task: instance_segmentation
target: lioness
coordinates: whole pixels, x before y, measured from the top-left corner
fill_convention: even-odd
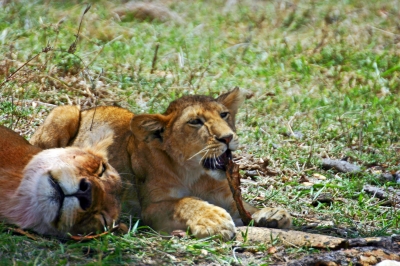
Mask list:
[[[101,127],[106,125],[114,130],[115,140],[108,150],[110,163],[117,169],[126,184],[131,184],[131,189],[125,193],[124,199],[131,207],[130,212],[139,214],[144,223],[159,231],[185,230],[189,228],[192,234],[199,238],[220,234],[225,239],[231,239],[235,233],[235,223],[240,224],[239,215],[226,179],[226,158],[231,158],[232,152],[238,148],[239,142],[235,130],[235,117],[239,107],[244,102],[244,95],[236,88],[215,99],[211,97],[199,95],[185,96],[172,102],[163,114],[148,114],[134,115],[126,109],[115,107],[99,107],[83,111],[76,106],[56,107],[31,139],[31,143],[46,148],[69,146],[81,146],[90,133],[100,133]],[[270,227],[287,228],[291,226],[291,217],[285,210],[277,208],[265,208],[260,210],[246,203],[245,207],[259,224]]]
[[[101,134],[96,136],[97,140],[90,138],[85,142],[85,146],[91,146],[84,149],[73,147],[44,150],[29,144],[26,140],[10,129],[0,126],[0,219],[24,228],[32,229],[40,234],[64,236],[68,233],[75,234],[94,233],[112,225],[118,219],[121,204],[118,196],[121,191],[121,179],[117,172],[107,161],[105,156],[107,147],[112,141],[112,134]]]

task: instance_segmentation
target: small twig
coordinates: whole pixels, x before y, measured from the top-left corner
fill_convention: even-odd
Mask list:
[[[41,106],[52,107],[56,107],[57,105],[52,104],[39,101],[33,100],[19,100],[20,103],[25,103],[36,104]]]
[[[242,248],[240,247],[236,247],[232,249],[232,252],[234,259],[236,263],[239,263],[239,261],[236,256],[236,254],[235,254],[237,249]]]
[[[320,51],[321,48],[326,44],[326,40],[328,36],[328,31],[323,29],[323,35],[321,40],[318,44],[313,50],[313,54],[314,54]]]
[[[88,5],[84,11],[81,17],[81,18],[78,29],[77,34],[74,36],[76,37],[75,40],[71,45],[68,50],[68,53],[74,54],[76,50],[77,44],[79,37],[80,32],[83,19],[84,15],[88,12],[91,7],[91,4],[88,4]]]
[[[297,114],[297,111],[290,119],[287,124],[288,126],[289,131],[293,137],[294,135],[295,137],[295,134],[293,130],[292,131],[292,126],[291,126],[293,122],[293,121],[295,118]]]
[[[398,36],[400,35],[384,30],[370,25],[369,27],[373,29],[377,30],[390,35]]]
[[[63,85],[68,88],[70,88],[73,86],[71,85],[70,85],[56,77],[55,77],[48,75],[46,75],[42,76],[50,79],[52,79],[59,82]]]
[[[86,241],[99,238],[110,233],[112,233],[118,230],[119,229],[119,225],[117,225],[115,226],[109,230],[99,234],[96,234],[92,235],[92,233],[83,236],[77,235],[71,235],[70,237],[71,239],[79,242]]]
[[[45,53],[46,53],[52,50],[52,46],[51,48],[48,44],[46,47],[42,49],[42,51],[38,53],[34,56],[29,59],[21,66],[11,74],[0,84],[0,88],[6,83],[12,79],[12,77],[24,67],[28,64],[33,60],[37,58],[40,54]]]
[[[365,124],[364,117],[366,106],[363,106],[363,111],[361,113],[360,129],[359,134],[359,152],[360,156],[362,154],[363,144],[363,129]]]
[[[251,214],[244,207],[241,193],[240,184],[240,180],[241,178],[239,172],[239,166],[230,160],[229,161],[227,166],[226,175],[231,192],[241,219],[244,225],[249,225],[252,220]]]
[[[14,233],[16,233],[27,237],[31,239],[36,241],[37,240],[35,236],[34,236],[28,232],[25,231],[20,228],[16,228],[8,227],[7,229],[13,232]]]
[[[155,49],[153,58],[152,63],[152,65],[150,73],[153,74],[154,71],[156,66],[158,51],[159,47],[159,43],[157,43]]]
[[[248,27],[249,36],[245,39],[244,43],[247,44],[244,47],[244,48],[241,56],[242,60],[247,52],[252,40],[252,33],[253,27],[251,26]]]
[[[311,165],[311,160],[313,155],[314,149],[314,140],[313,138],[311,145],[309,155],[306,161],[305,165],[308,167],[312,166]],[[303,171],[305,171],[304,169]]]

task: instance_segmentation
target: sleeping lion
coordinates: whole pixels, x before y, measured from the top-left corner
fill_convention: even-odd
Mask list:
[[[135,115],[126,109],[108,106],[81,111],[78,106],[64,106],[55,108],[31,139],[31,143],[43,148],[49,148],[70,146],[81,147],[90,133],[100,134],[104,124],[113,130],[115,137],[113,142],[107,150],[110,164],[114,166],[121,176],[125,187],[123,202],[128,208],[129,213],[139,215],[143,222],[156,230],[170,233],[174,230],[189,230],[194,236],[201,238],[213,235],[221,235],[225,240],[230,239],[235,235],[235,224],[240,225],[241,221],[226,178],[226,161],[239,146],[239,141],[235,131],[235,117],[245,98],[240,89],[236,88],[215,99],[209,96],[197,95],[185,96],[172,102],[163,114],[145,114]],[[278,228],[287,228],[291,226],[291,216],[286,210],[278,208],[264,208],[260,210],[245,202],[245,207],[259,225]]]
[[[41,234],[59,236],[95,233],[113,225],[120,213],[120,201],[118,197],[122,189],[120,177],[114,168],[107,162],[106,155],[107,146],[113,141],[112,132],[103,131],[93,138],[89,136],[84,144],[85,148],[72,147],[43,150],[28,143],[25,139],[6,127],[0,126],[0,220],[17,225],[22,228],[31,229]]]

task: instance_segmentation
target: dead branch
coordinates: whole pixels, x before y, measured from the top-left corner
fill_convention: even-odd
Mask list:
[[[331,249],[335,249],[346,245],[346,239],[341,238],[302,232],[300,231],[277,229],[258,227],[237,227],[237,231],[236,240],[244,242],[246,241],[250,243],[271,243],[277,239],[281,241],[283,245],[287,246],[304,247],[304,246],[318,248]]]
[[[155,49],[153,57],[151,70],[150,72],[152,75],[154,71],[156,66],[158,51],[159,47],[159,43],[157,43]]]
[[[233,160],[229,160],[227,167],[226,174],[229,185],[235,202],[240,216],[242,221],[243,221],[244,225],[248,225],[251,221],[252,219],[251,214],[247,211],[245,209],[243,205],[243,203],[240,186],[240,180],[241,178],[239,172],[239,166],[236,164],[231,161]]]
[[[389,200],[390,204],[394,206],[400,207],[400,191],[396,191],[394,188],[390,187],[385,190],[379,188],[374,186],[368,185],[364,185],[363,189],[366,193],[370,194],[377,198],[385,200]]]
[[[261,243],[270,244],[279,239],[284,246],[307,247],[326,249],[332,249],[349,248],[370,246],[375,247],[379,247],[398,252],[400,252],[400,236],[396,235],[389,237],[373,237],[363,238],[347,239],[324,235],[309,233],[300,231],[290,230],[255,227],[248,227],[242,226],[237,228],[236,240],[238,241],[252,243]]]
[[[76,36],[75,34],[75,39],[73,43],[70,46],[68,50],[68,53],[74,54],[74,53],[76,50],[77,44],[79,37],[80,32],[83,19],[84,15],[88,12],[91,7],[91,5],[89,4],[84,11],[81,17],[81,18],[78,29]]]

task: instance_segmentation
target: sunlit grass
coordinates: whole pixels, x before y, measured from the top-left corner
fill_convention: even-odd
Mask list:
[[[384,187],[399,185],[379,179],[379,172],[370,170],[368,165],[380,165],[382,171],[399,171],[400,128],[399,75],[400,63],[398,17],[398,4],[394,1],[352,1],[240,1],[235,5],[227,6],[228,1],[170,1],[165,4],[184,18],[185,24],[119,20],[112,11],[117,2],[96,1],[83,19],[75,55],[66,52],[74,41],[85,5],[66,1],[43,3],[24,1],[6,4],[0,11],[0,74],[1,81],[48,45],[53,49],[41,54],[0,88],[0,124],[11,127],[28,138],[53,106],[65,104],[81,104],[84,108],[96,105],[120,105],[136,113],[164,111],[170,101],[186,94],[207,94],[215,96],[237,85],[254,95],[246,101],[238,116],[238,128],[242,147],[238,155],[253,155],[255,159],[267,158],[278,175],[256,177],[257,185],[246,185],[245,198],[258,206],[279,206],[287,208],[295,217],[295,227],[300,229],[312,220],[333,222],[332,230],[322,231],[334,234],[343,229],[349,237],[385,235],[399,232],[400,211],[393,207],[380,205],[379,200],[361,191],[364,183]],[[217,240],[171,239],[144,232],[122,236],[109,236],[86,243],[63,242],[45,238],[35,241],[9,234],[4,224],[0,242],[0,257],[4,264],[18,263],[71,264],[177,263],[190,264],[214,261],[224,265],[237,261],[232,256],[233,242],[222,244]],[[326,157],[348,159],[362,167],[360,174],[343,174],[320,169],[320,160]],[[321,192],[332,194],[335,200],[332,205],[311,206],[311,201]],[[328,178],[307,188],[300,181],[301,177],[311,179],[314,173],[321,173]],[[152,73],[152,63],[157,43],[159,47],[157,61]],[[299,139],[287,135],[291,131],[301,132],[304,136]],[[271,260],[263,247],[259,246],[265,257],[259,263]],[[286,252],[298,253],[314,251],[294,249]]]

